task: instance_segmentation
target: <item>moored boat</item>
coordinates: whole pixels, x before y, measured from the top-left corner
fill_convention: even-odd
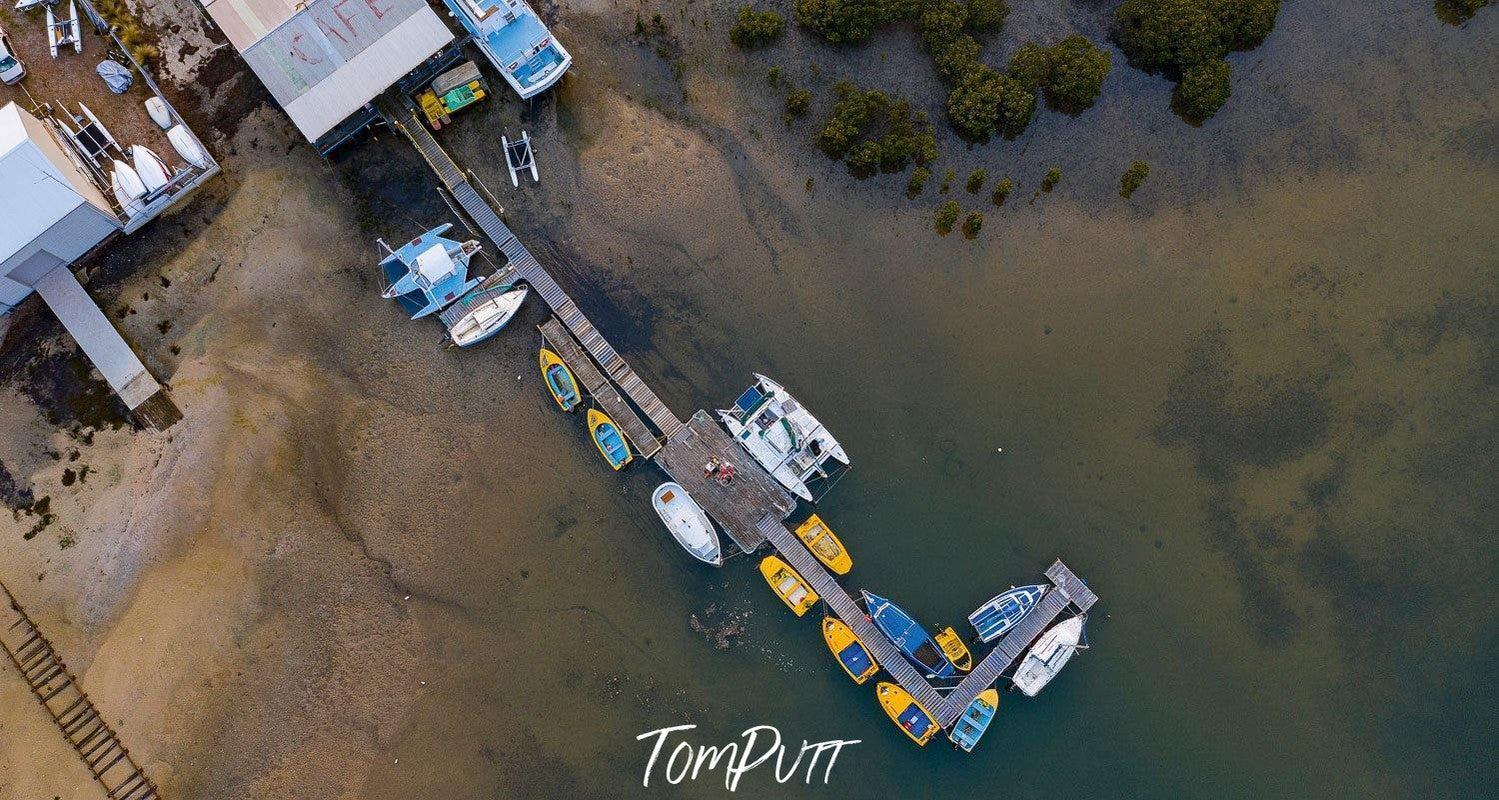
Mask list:
[[[701,508],[681,486],[674,482],[666,482],[657,487],[652,496],[652,504],[665,525],[681,546],[697,559],[714,566],[721,566],[723,562],[720,541],[708,517]]]
[[[924,746],[939,728],[932,714],[903,688],[897,684],[888,682],[880,682],[877,686],[877,697],[889,717],[910,739],[920,746]]]
[[[822,628],[825,641],[842,668],[857,684],[861,684],[878,672],[879,667],[872,655],[849,626],[835,617],[829,616],[824,619]]]
[[[572,63],[571,56],[554,37],[533,9],[523,0],[444,0],[459,22],[474,38],[480,49],[521,99],[529,99],[555,85]]]
[[[478,241],[458,242],[441,236],[453,226],[449,223],[429,230],[395,250],[387,248],[388,254],[380,263],[384,282],[382,296],[388,299],[397,299],[413,320],[440,311],[482,283],[482,279],[468,279],[468,266],[471,258],[481,250]]]
[[[767,556],[759,565],[760,572],[772,589],[797,616],[802,616],[818,602],[820,598],[807,582],[792,568],[776,556]]]
[[[862,592],[869,615],[876,627],[890,639],[903,654],[924,670],[927,678],[945,678],[955,675],[955,668],[932,638],[909,614],[889,600],[866,591]]]
[[[967,752],[971,752],[989,726],[996,714],[999,694],[995,688],[989,688],[981,692],[967,707],[949,732],[949,740],[957,747]]]
[[[596,409],[589,409],[587,416],[587,424],[591,435],[599,451],[609,465],[617,472],[633,460],[630,449],[622,433],[612,419],[606,414]]]
[[[540,351],[540,367],[548,390],[560,409],[566,412],[572,411],[582,401],[577,382],[573,374],[562,359],[553,351],[544,347]]]
[[[528,294],[527,287],[505,284],[491,287],[479,286],[439,313],[439,318],[447,326],[450,342],[459,347],[472,346],[488,339],[501,331],[514,319]]]
[[[965,643],[952,627],[947,627],[940,630],[934,635],[934,639],[938,644],[947,658],[958,671],[966,672],[972,669],[972,656]]]
[[[824,466],[830,461],[848,465],[849,459],[842,447],[823,425],[779,384],[763,375],[755,373],[756,382],[739,397],[732,408],[718,410],[720,419],[731,436],[786,488],[804,500],[814,501],[809,483],[828,478],[831,472]]]
[[[1085,616],[1078,616],[1056,625],[1044,632],[1022,659],[1012,679],[1015,686],[1028,696],[1034,696],[1051,681],[1070,659],[1079,646],[1085,621]]]
[[[1028,614],[1046,592],[1044,585],[1029,585],[1020,587],[1014,587],[993,597],[969,615],[968,619],[983,643],[991,642],[1004,634]]]
[[[840,541],[818,515],[814,514],[797,528],[795,532],[812,554],[832,572],[838,575],[845,575],[851,570],[852,564],[851,558]]]

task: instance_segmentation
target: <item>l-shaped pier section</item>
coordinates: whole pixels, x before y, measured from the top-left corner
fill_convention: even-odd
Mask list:
[[[744,552],[753,552],[768,540],[874,654],[880,665],[946,728],[952,725],[979,693],[995,683],[1051,623],[1070,608],[1085,614],[1098,598],[1060,559],[1045,572],[1053,585],[1038,604],[946,695],[930,684],[874,625],[855,601],[783,522],[795,512],[796,500],[702,409],[685,422],[676,417],[603,337],[560,286],[510,230],[423,125],[406,99],[392,92],[377,104],[388,123],[412,142],[468,216],[509,260],[491,281],[523,279],[541,296],[555,315],[540,330],[601,405],[617,421],[636,450],[656,463],[688,491]],[[733,480],[721,484],[704,465],[714,460],[734,468]]]

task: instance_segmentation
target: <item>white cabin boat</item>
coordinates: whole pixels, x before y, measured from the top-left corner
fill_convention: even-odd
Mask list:
[[[701,508],[681,486],[673,481],[658,486],[652,497],[653,506],[668,529],[683,548],[700,561],[720,567],[724,561],[720,542],[710,520]]]
[[[787,489],[808,502],[814,500],[808,484],[830,476],[825,466],[830,460],[848,466],[849,460],[843,448],[824,426],[779,384],[763,375],[755,373],[756,383],[743,393],[732,408],[719,410],[719,417],[728,431],[752,457]]]
[[[1036,696],[1068,662],[1079,646],[1086,617],[1078,616],[1056,625],[1045,632],[1024,656],[1014,674],[1013,683],[1026,696]]]

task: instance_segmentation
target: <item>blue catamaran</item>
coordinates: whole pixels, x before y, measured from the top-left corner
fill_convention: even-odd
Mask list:
[[[427,231],[394,251],[385,248],[389,253],[380,263],[386,284],[381,295],[388,299],[397,299],[414,320],[429,315],[446,307],[480,284],[483,279],[467,277],[470,259],[481,249],[478,241],[458,242],[441,236],[453,226],[445,224]]]
[[[522,99],[528,99],[541,93],[557,83],[571,64],[571,56],[555,39],[536,13],[524,0],[444,0],[464,28],[471,34],[485,55]]]
[[[909,614],[889,600],[866,591],[862,592],[870,618],[874,625],[892,641],[902,653],[923,669],[927,678],[944,678],[954,676],[956,669],[930,635]]]

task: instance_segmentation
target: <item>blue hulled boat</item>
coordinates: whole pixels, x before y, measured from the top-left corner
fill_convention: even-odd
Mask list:
[[[555,39],[533,9],[523,0],[444,0],[462,26],[473,36],[480,49],[522,99],[529,99],[554,85],[571,65],[571,56]]]
[[[889,600],[866,591],[862,592],[871,621],[909,658],[924,670],[927,678],[942,678],[954,676],[956,669],[931,637],[909,614]]]
[[[998,691],[991,687],[980,693],[968,706],[949,732],[949,739],[955,746],[967,752],[971,752],[991,723],[997,710]]]
[[[385,284],[382,296],[388,299],[397,299],[414,319],[432,314],[450,305],[483,281],[478,278],[468,279],[469,260],[481,249],[477,241],[459,243],[441,235],[451,228],[451,224],[444,224],[422,234],[388,255],[380,262]]]
[[[1045,585],[1029,585],[1009,589],[986,602],[969,615],[968,619],[982,641],[987,643],[1003,635],[1028,614],[1045,593]]]

